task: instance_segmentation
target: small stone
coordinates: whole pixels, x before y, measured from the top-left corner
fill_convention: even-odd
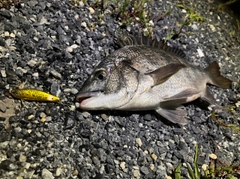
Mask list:
[[[140,148],[142,146],[142,142],[140,138],[136,138],[136,142]]]
[[[43,179],[54,179],[54,177],[52,173],[48,170],[45,168],[43,169],[41,174]]]
[[[56,174],[54,175],[59,176],[62,174],[62,169],[61,168],[57,168],[56,170]]]
[[[72,174],[73,176],[77,176],[78,174],[78,170],[74,170]]]
[[[86,28],[87,26],[86,22],[82,22],[81,25],[81,26]]]
[[[216,30],[216,29],[212,24],[208,24],[208,25],[212,31],[213,32],[217,31]]]
[[[8,37],[10,35],[8,31],[7,30],[4,34],[5,37]]]
[[[24,72],[24,74],[28,72],[27,70],[21,67],[17,67],[17,70],[20,70],[23,74]]]
[[[217,159],[217,155],[212,153],[213,154],[209,154],[209,157],[212,159]]]
[[[88,118],[89,118],[91,114],[88,112],[84,112],[82,113],[83,117]]]
[[[138,170],[133,170],[133,176],[137,178],[138,179],[139,179],[141,175],[140,176],[140,171]]]
[[[197,49],[197,50],[199,57],[204,57],[204,54],[202,50],[201,49]]]
[[[108,116],[105,114],[101,114],[102,119],[105,121],[109,120],[108,119]]]
[[[90,14],[94,14],[95,10],[91,7],[88,8],[88,9],[90,13]]]
[[[28,118],[28,120],[30,120],[34,118],[36,116],[32,115],[29,115]]]
[[[194,29],[192,30],[198,30],[198,26],[195,24],[194,23],[191,27]]]
[[[152,153],[151,157],[155,162],[157,159],[157,155],[153,154]]]
[[[27,158],[25,155],[20,154],[19,159],[20,162],[26,162]]]
[[[121,169],[124,170],[125,168],[126,163],[125,162],[121,162],[120,165]]]
[[[36,66],[38,62],[32,59],[27,62],[27,64],[31,67],[35,67]]]
[[[84,7],[84,3],[81,1],[80,0],[79,5],[80,7]]]
[[[72,88],[71,91],[72,94],[77,94],[78,92],[79,91],[75,88]]]
[[[149,172],[148,168],[144,166],[142,166],[141,169],[140,169],[143,174],[147,175]]]
[[[40,117],[46,117],[46,114],[43,112],[41,112],[40,115]]]
[[[30,163],[26,163],[24,168],[27,169],[29,169],[31,165]]]
[[[10,37],[15,38],[15,34],[14,33],[10,33]]]
[[[51,70],[50,72],[54,77],[58,79],[62,79],[62,77],[60,73],[55,70]]]
[[[44,123],[46,121],[46,117],[42,117],[40,121],[40,122]]]
[[[39,77],[39,73],[37,72],[36,72],[32,74],[33,77],[37,77],[38,78]]]
[[[66,51],[71,53],[72,51],[73,53],[73,50],[79,47],[77,44],[74,44],[66,48]]]
[[[1,75],[3,78],[7,77],[6,72],[5,70],[1,70],[0,73],[1,71]]]
[[[70,107],[70,111],[75,111],[76,107],[75,105],[71,105]]]
[[[71,93],[72,88],[71,90],[71,88],[67,88],[63,90],[65,94],[66,93]]]
[[[43,16],[40,20],[40,24],[42,25],[43,24],[48,24],[48,20]]]
[[[202,167],[202,168],[205,172],[208,168],[208,165],[207,164],[203,164]]]
[[[150,169],[153,171],[155,168],[154,164],[150,164]]]

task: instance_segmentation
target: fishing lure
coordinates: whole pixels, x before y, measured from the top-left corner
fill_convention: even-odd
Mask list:
[[[30,89],[30,88],[28,89],[15,89],[10,91],[10,93],[14,98],[23,99],[21,100],[38,101],[42,101],[57,102],[61,99],[59,98],[58,97],[42,91],[40,90],[34,89]]]

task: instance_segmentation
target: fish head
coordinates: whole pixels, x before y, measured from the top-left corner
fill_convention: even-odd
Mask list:
[[[136,84],[130,81],[136,81],[137,76],[137,72],[132,69],[123,61],[126,61],[124,57],[118,57],[111,55],[97,65],[93,72],[89,77],[84,83],[81,88],[79,93],[76,97],[76,101],[80,102],[80,108],[86,110],[97,110],[112,109],[116,109],[127,103],[127,102],[133,94],[130,92],[135,90],[137,86]]]

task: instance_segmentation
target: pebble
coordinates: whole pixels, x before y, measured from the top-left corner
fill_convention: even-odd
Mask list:
[[[126,162],[121,162],[120,165],[121,169],[124,170],[125,168]]]
[[[72,94],[77,94],[79,92],[76,88],[72,88],[71,91]]]
[[[142,140],[140,138],[136,138],[136,142],[140,148],[142,145]]]
[[[153,172],[155,169],[155,165],[154,164],[150,164],[150,168]]]
[[[19,159],[20,162],[26,162],[27,158],[25,155],[20,154]]]
[[[86,28],[87,26],[86,22],[82,22],[81,25],[82,27]]]
[[[43,169],[41,174],[43,179],[54,179],[54,178],[53,174],[47,169],[45,168]]]
[[[90,14],[94,14],[95,10],[91,7],[88,8],[88,9],[90,13]]]
[[[38,62],[32,59],[28,61],[27,64],[31,67],[35,67],[38,63]]]
[[[209,25],[209,26],[212,31],[212,32],[216,32],[216,29],[214,25],[210,24]]]
[[[213,154],[209,154],[209,157],[212,159],[217,159],[217,155],[212,153]]]
[[[2,77],[5,78],[7,77],[6,72],[5,70],[0,70],[1,74]]]
[[[74,52],[72,51],[80,46],[76,44],[74,44],[66,48],[66,51],[72,53],[70,52]]]
[[[157,155],[153,154],[152,153],[151,157],[155,162],[157,159]]]
[[[146,175],[149,174],[149,169],[147,167],[143,166],[140,168],[140,170],[141,172]]]
[[[58,72],[55,70],[53,69],[49,72],[57,79],[62,79],[62,75]]]
[[[141,177],[140,171],[136,169],[134,170],[133,171],[133,176],[138,179]]]
[[[59,176],[62,174],[62,169],[61,168],[57,168],[56,171],[55,175],[58,177]]]

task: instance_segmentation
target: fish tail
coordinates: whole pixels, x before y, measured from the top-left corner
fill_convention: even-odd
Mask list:
[[[220,74],[220,68],[217,62],[215,61],[211,63],[204,71],[209,75],[210,79],[209,83],[222,88],[230,88],[231,86],[232,81],[224,77]]]

